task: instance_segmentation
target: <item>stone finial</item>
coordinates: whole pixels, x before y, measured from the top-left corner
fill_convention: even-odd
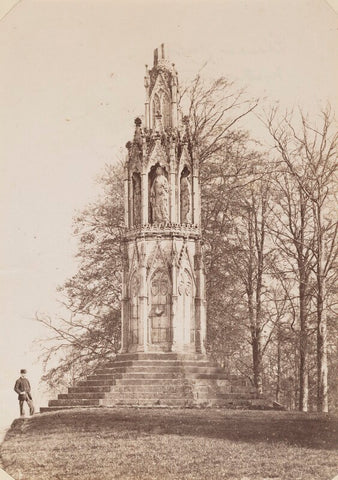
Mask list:
[[[157,47],[154,51],[154,66],[157,66],[158,62],[158,49]]]
[[[154,66],[157,66],[159,62],[161,62],[165,60],[165,47],[163,42],[160,47],[161,48],[156,48],[154,51]]]
[[[142,131],[141,127],[142,123],[141,119],[138,117],[137,117],[134,122],[135,124],[134,143],[139,144],[137,145],[142,145]]]

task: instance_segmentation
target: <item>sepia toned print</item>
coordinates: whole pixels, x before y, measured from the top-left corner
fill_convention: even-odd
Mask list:
[[[1,245],[1,361],[4,369],[0,382],[0,473],[15,479],[69,478],[218,479],[332,479],[336,474],[335,432],[337,427],[336,338],[337,223],[336,218],[337,152],[335,43],[337,16],[330,2],[184,2],[171,4],[164,2],[10,2],[0,6],[1,113],[2,139],[1,212],[4,228]]]

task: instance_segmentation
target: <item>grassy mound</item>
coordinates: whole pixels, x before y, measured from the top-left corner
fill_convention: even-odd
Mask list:
[[[0,450],[2,466],[14,479],[29,480],[146,480],[265,479],[284,480],[299,479],[304,480],[331,479],[338,473],[337,436],[338,418],[326,415],[304,414],[293,412],[209,410],[125,409],[94,408],[54,412],[37,415],[31,418],[15,420],[7,434]]]

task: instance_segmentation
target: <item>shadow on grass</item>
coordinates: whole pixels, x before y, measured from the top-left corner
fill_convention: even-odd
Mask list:
[[[209,409],[201,410],[177,409],[137,409],[115,408],[97,408],[95,409],[82,409],[70,411],[63,411],[41,414],[25,420],[19,419],[15,420],[5,439],[20,432],[30,434],[74,431],[81,432],[96,432],[101,436],[110,435],[114,432],[120,436],[132,436],[136,437],[144,435],[170,435],[193,436],[224,439],[236,442],[251,442],[281,443],[303,447],[317,449],[333,450],[337,448],[338,440],[338,418],[332,415],[316,414],[304,414],[297,412],[236,411]]]

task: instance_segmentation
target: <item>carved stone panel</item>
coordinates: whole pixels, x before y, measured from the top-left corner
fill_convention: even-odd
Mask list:
[[[192,278],[190,274],[186,268],[181,273],[179,278],[178,287],[179,298],[178,299],[178,308],[179,316],[182,320],[181,329],[182,339],[182,343],[186,345],[189,344],[193,344],[195,339],[194,323],[193,318],[193,283]]]
[[[150,342],[153,344],[161,343],[170,341],[170,305],[169,301],[170,295],[170,283],[167,272],[163,270],[157,270],[153,275],[150,282],[150,296],[149,294],[150,304],[149,318],[150,328]]]

